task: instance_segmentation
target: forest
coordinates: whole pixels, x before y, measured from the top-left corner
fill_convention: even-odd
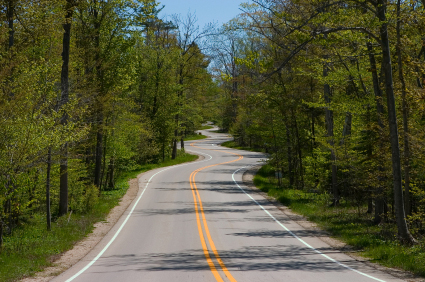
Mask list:
[[[382,233],[390,233],[391,240],[407,246],[422,245],[425,232],[425,129],[425,42],[422,32],[425,27],[425,1],[377,0],[253,0],[241,5],[241,13],[223,26],[197,27],[195,15],[175,16],[170,20],[159,19],[158,15],[163,6],[155,0],[0,0],[0,46],[0,244],[36,214],[46,217],[47,229],[51,228],[51,222],[69,214],[87,214],[101,199],[102,193],[115,189],[115,181],[124,173],[144,164],[157,163],[176,158],[185,136],[192,134],[207,120],[213,121],[224,131],[234,135],[233,145],[269,153],[268,165],[278,189],[290,189],[323,196],[329,208],[350,205]]]
[[[194,16],[182,17],[176,16],[170,21],[163,21],[157,16],[162,7],[154,1],[135,1],[23,0],[1,1],[0,50],[0,223],[0,246],[5,236],[13,236],[13,230],[22,226],[36,214],[47,214],[47,228],[51,229],[51,222],[68,213],[81,214],[89,212],[97,202],[101,193],[115,189],[115,181],[124,172],[136,169],[140,164],[159,163],[168,158],[175,159],[177,155],[177,143],[199,126],[205,117],[202,112],[203,99],[218,90],[207,70],[209,60],[193,39],[203,35],[194,24]]]
[[[328,195],[328,206],[337,206],[344,202],[363,209],[365,214],[372,214],[374,224],[383,228],[389,224],[396,227],[393,234],[403,244],[416,244],[424,233],[424,202],[425,198],[424,167],[424,70],[425,46],[422,32],[424,25],[424,1],[386,1],[382,0],[318,1],[255,0],[242,6],[242,14],[226,24],[215,45],[221,54],[221,87],[225,96],[221,126],[233,133],[236,145],[266,150],[271,156],[269,163],[277,175],[282,174],[277,186]]]

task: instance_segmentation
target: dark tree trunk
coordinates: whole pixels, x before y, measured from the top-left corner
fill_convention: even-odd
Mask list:
[[[180,142],[181,140],[181,150],[184,151],[185,147],[184,148],[184,143],[183,132],[182,134]]]
[[[378,124],[380,131],[379,130],[380,135],[383,135],[383,131],[384,125],[382,121],[382,117],[384,112],[382,101],[382,92],[380,86],[379,76],[378,76],[376,60],[373,51],[373,47],[371,42],[367,42],[367,47],[369,54],[369,58],[371,69],[373,86],[376,103]],[[375,206],[374,223],[378,224],[382,222],[382,216],[384,209],[385,199],[384,201],[383,189],[382,184],[383,186],[384,177],[381,175],[378,178],[379,185],[376,189],[374,193],[375,202]],[[379,140],[380,151],[384,150],[382,140]],[[379,173],[382,174],[384,170],[383,166],[379,166],[378,169]]]
[[[304,171],[303,167],[302,154],[301,142],[299,133],[297,119],[296,120],[296,115],[292,111],[293,116],[295,133],[297,141],[297,153],[299,161],[299,172],[298,172],[300,179],[299,184],[297,188],[303,189],[304,187],[304,175],[303,171]]]
[[[176,127],[174,131],[174,139],[172,145],[172,155],[171,157],[173,160],[176,159],[177,155],[177,146],[178,134],[179,120],[179,116],[177,113],[175,116],[175,125]],[[178,96],[180,97],[180,93]]]
[[[345,139],[347,136],[351,136],[352,120],[352,115],[349,111],[348,113],[347,111],[344,124],[343,129],[342,137],[343,135],[343,137],[340,143],[340,145],[343,145],[345,143]]]
[[[108,178],[108,183],[107,185],[108,189],[114,189],[114,158],[111,158],[109,162],[108,169],[108,174],[107,172]]]
[[[311,129],[312,135],[311,146],[311,150],[313,162],[313,174],[316,184],[316,188],[319,183],[319,181],[316,169],[316,156],[314,150],[316,148],[315,129],[315,110],[313,107],[311,110]],[[311,78],[310,89],[312,97],[313,98],[315,85],[314,86],[313,78]]]
[[[381,46],[383,59],[383,67],[385,78],[385,86],[387,98],[388,116],[389,125],[392,160],[393,181],[395,214],[398,230],[398,234],[400,241],[410,244],[415,242],[409,231],[406,221],[404,208],[403,191],[399,143],[399,136],[397,123],[395,99],[393,85],[393,79],[391,58],[388,34],[388,25],[386,15],[387,0],[377,0],[377,13],[380,23]]]
[[[102,166],[100,178],[100,191],[105,187],[107,186],[108,176],[106,175],[105,177],[105,172],[107,164],[106,165],[107,149],[107,139],[108,135],[104,135],[103,141],[102,156],[103,161],[102,162]],[[108,173],[107,171],[106,174]],[[107,121],[106,123],[108,123]],[[107,127],[107,124],[106,125]],[[108,165],[109,167],[109,164]]]
[[[402,0],[397,0],[397,28],[396,26],[397,33],[397,47],[398,67],[399,77],[401,84],[402,102],[403,122],[404,154],[404,189],[405,209],[406,215],[411,215],[410,189],[410,147],[409,142],[408,109],[408,105],[406,95],[406,87],[403,70],[403,65],[401,47],[401,34],[400,1]]]
[[[287,148],[287,153],[288,171],[291,188],[294,184],[294,180],[293,161],[292,152],[291,137],[290,128],[287,123],[286,126],[286,130]]]
[[[68,146],[69,145],[65,144],[62,150],[62,154],[60,162],[60,192],[59,211],[59,215],[62,215],[67,214],[68,210],[68,164],[67,166],[68,161],[67,158]]]
[[[372,159],[373,151],[373,143],[374,141],[372,137],[371,130],[367,130],[367,146],[366,151],[368,160]],[[367,213],[372,214],[374,209],[373,200],[373,190],[371,186],[369,186],[368,189],[369,194],[368,197],[368,208]],[[367,108],[367,116],[366,114],[367,125],[371,124],[371,107],[368,103]],[[365,89],[365,93],[367,92]]]
[[[102,129],[98,129],[96,143],[96,147],[95,166],[95,172],[94,185],[96,185],[100,190],[101,182],[101,173],[102,167],[103,147],[103,134],[101,130]]]
[[[48,152],[47,159],[47,163],[46,182],[46,216],[47,230],[50,231],[51,229],[51,220],[50,201],[50,188],[51,182],[50,184],[51,172],[51,147],[49,147]]]
[[[373,213],[373,200],[370,196],[370,198],[368,198],[368,208],[366,213],[370,214]]]
[[[99,17],[99,12],[97,7],[94,7],[92,14],[94,22],[94,35],[93,39],[95,47],[95,51],[96,75],[98,82],[99,86],[99,90],[97,104],[97,121],[96,144],[95,169],[94,172],[94,184],[99,188],[99,192],[101,191],[102,177],[102,161],[104,152],[103,149],[104,136],[103,127],[104,120],[102,100],[104,90],[103,87],[102,66],[100,54],[100,39],[101,17]]]
[[[177,155],[177,140],[178,139],[174,138],[172,144],[173,148],[172,149],[172,159],[176,159]]]
[[[165,144],[163,141],[162,146],[162,160],[164,163],[165,159]]]
[[[331,101],[331,90],[330,85],[326,83],[324,86],[324,98],[327,105],[325,109],[325,117],[327,132],[327,137],[330,138],[328,142],[331,147],[331,166],[332,170],[331,179],[332,177],[331,184],[331,188],[333,195],[333,200],[332,205],[339,205],[339,197],[340,199],[339,191],[337,185],[337,175],[336,154],[334,148],[334,142],[333,138],[334,134],[333,111],[329,109]],[[326,77],[328,76],[329,68],[328,64],[326,62],[323,69],[323,76]],[[327,60],[329,56],[325,56],[325,60]]]
[[[73,12],[72,2],[67,1],[66,8],[66,13],[65,22],[63,25],[64,32],[63,37],[62,65],[61,76],[61,94],[60,107],[62,107],[68,103],[69,99],[69,67],[70,45],[70,38],[71,24]],[[59,215],[65,215],[68,211],[68,145],[66,144],[62,147],[62,152],[60,162],[60,192],[59,211]],[[61,124],[63,125],[67,124],[68,117],[66,113],[64,113],[61,120]]]

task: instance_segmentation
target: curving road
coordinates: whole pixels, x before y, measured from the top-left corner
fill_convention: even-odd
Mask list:
[[[228,139],[226,135],[208,132],[211,138],[186,144],[186,149],[205,156],[203,160],[187,164],[154,170],[145,174],[139,181],[139,194],[119,221],[98,245],[81,261],[51,281],[102,282],[158,281],[183,282],[194,281],[198,282],[233,281],[245,282],[292,281],[315,282],[402,281],[354,260],[350,257],[333,249],[291,220],[263,197],[242,185],[242,174],[248,167],[259,163],[265,156],[261,154],[224,148],[218,145]]]

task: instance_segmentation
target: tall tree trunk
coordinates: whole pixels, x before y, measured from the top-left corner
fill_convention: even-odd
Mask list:
[[[107,170],[105,174],[105,172],[107,164],[106,165],[107,149],[107,141],[108,135],[104,135],[103,140],[103,146],[102,151],[103,149],[102,157],[103,161],[102,162],[102,166],[100,180],[100,191],[105,187],[107,186],[107,178],[108,180],[107,173],[108,173]],[[106,126],[108,126],[108,121],[106,121]],[[109,164],[108,165],[109,167]]]
[[[178,139],[174,138],[172,144],[173,148],[172,149],[172,154],[171,158],[173,159],[176,159],[177,155],[177,140]]]
[[[388,34],[388,25],[386,15],[387,0],[377,0],[377,13],[380,23],[381,47],[382,51],[385,80],[385,86],[387,98],[388,115],[392,158],[393,183],[394,195],[394,206],[399,238],[402,242],[410,244],[414,243],[415,239],[411,235],[408,228],[405,216],[401,167],[399,141],[399,136],[397,122],[395,99],[393,85],[393,79],[391,58]]]
[[[340,145],[343,145],[345,143],[345,139],[347,136],[351,136],[352,120],[352,115],[350,112],[346,112],[345,122],[344,123],[342,135],[343,137],[340,143]]]
[[[315,147],[316,149],[315,129],[315,110],[313,107],[311,110],[311,129],[312,135],[311,146],[311,150],[313,162],[313,176],[315,180],[315,186],[316,188],[319,183],[319,181],[316,169],[316,155],[314,151]],[[310,91],[313,98],[315,92],[314,90],[315,88],[313,77],[311,78],[310,87]]]
[[[114,159],[112,156],[110,160],[109,159],[107,178],[109,179],[107,180],[108,184],[107,185],[108,189],[114,189]]]
[[[98,91],[97,110],[97,121],[96,144],[96,149],[94,177],[94,184],[99,188],[99,192],[101,191],[102,173],[102,161],[104,152],[103,149],[104,136],[103,127],[104,118],[103,111],[102,98],[104,93],[103,85],[102,70],[102,66],[100,54],[100,37],[101,19],[99,19],[99,12],[96,6],[97,3],[94,3],[93,14],[92,12],[94,23],[94,38],[95,52],[96,74],[97,82],[99,87]]]
[[[178,122],[179,118],[178,114],[176,114],[175,119],[176,124],[176,128],[174,132],[174,137],[172,145],[172,159],[176,159],[177,155],[177,146],[178,130]]]
[[[326,83],[324,86],[324,98],[327,105],[325,109],[325,117],[327,132],[327,137],[330,138],[328,142],[331,147],[331,164],[332,172],[331,177],[332,175],[331,185],[333,196],[333,200],[332,205],[339,205],[339,191],[337,185],[337,173],[336,158],[336,154],[334,148],[334,142],[333,138],[334,134],[333,132],[334,128],[333,117],[333,111],[329,109],[331,101],[331,90],[330,85]],[[329,67],[326,61],[323,68],[323,77],[328,77]],[[327,60],[329,56],[324,56],[324,59]]]
[[[408,105],[406,95],[406,87],[403,70],[403,65],[401,47],[401,18],[400,4],[401,0],[397,0],[397,28],[396,26],[397,33],[397,47],[398,67],[399,77],[401,84],[402,101],[403,123],[404,152],[404,177],[405,175],[404,184],[405,185],[404,189],[405,209],[406,215],[411,215],[410,189],[410,148],[409,141],[408,110]]]
[[[162,160],[164,163],[165,159],[165,142],[163,142],[162,145]]]
[[[296,116],[293,110],[292,111],[292,115],[294,123],[295,134],[297,142],[297,153],[299,161],[299,174],[300,180],[297,186],[297,188],[302,189],[304,188],[304,173],[302,155],[301,142],[299,132],[298,125],[297,121]]]
[[[67,213],[68,211],[68,144],[65,144],[62,149],[62,153],[60,163],[60,191],[59,210],[59,215],[63,215]]]
[[[286,127],[287,154],[288,170],[290,184],[291,188],[294,184],[294,175],[292,151],[291,137],[290,128],[287,122],[285,123]]]
[[[95,170],[94,185],[96,185],[100,190],[101,182],[102,160],[103,152],[103,134],[100,128],[98,131],[96,137],[96,147],[95,166]]]
[[[51,220],[50,201],[50,188],[51,182],[50,184],[51,172],[51,147],[48,148],[47,163],[46,182],[46,216],[47,230],[50,231],[51,229]]]
[[[73,7],[71,1],[68,0],[66,6],[66,13],[65,22],[63,25],[64,32],[63,37],[62,65],[61,76],[61,94],[60,107],[62,107],[68,103],[69,99],[69,67],[70,45],[70,38],[71,24],[73,12]],[[59,211],[59,215],[65,215],[68,211],[68,144],[64,144],[62,151],[60,162],[60,192]],[[64,113],[61,120],[61,125],[67,125],[68,117],[66,113]]]
[[[383,136],[383,131],[384,125],[382,121],[384,110],[382,103],[382,92],[380,86],[379,76],[378,76],[376,60],[373,51],[373,47],[371,42],[367,42],[367,46],[372,75],[372,79],[377,111],[377,117],[379,129],[380,129],[379,134]],[[381,175],[377,178],[379,183],[375,191],[375,206],[374,223],[378,224],[382,222],[382,215],[384,212],[384,207],[385,203],[382,186],[385,178]],[[385,169],[380,165],[378,168],[379,173],[382,174]],[[379,142],[380,151],[384,150],[381,139]]]

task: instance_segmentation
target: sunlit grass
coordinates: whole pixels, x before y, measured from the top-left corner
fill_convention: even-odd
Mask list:
[[[256,148],[248,147],[239,146],[235,141],[227,141],[219,145],[226,147],[236,149],[249,151],[256,152],[264,152],[264,150],[260,148]]]
[[[204,135],[195,134],[193,135],[186,135],[188,136],[184,137],[184,141],[188,141],[197,140],[205,139],[208,137]]]

